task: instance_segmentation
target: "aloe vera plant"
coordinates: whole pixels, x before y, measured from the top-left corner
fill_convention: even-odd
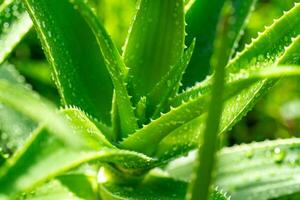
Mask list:
[[[224,134],[232,127],[282,78],[300,76],[300,6],[298,2],[271,25],[240,52],[236,51],[246,24],[257,0],[173,0],[159,1],[141,0],[137,2],[136,11],[122,51],[114,43],[98,15],[104,8],[96,9],[87,0],[4,0],[0,6],[0,60],[0,134],[5,136],[0,138],[0,200],[15,199],[92,199],[183,199],[204,200],[251,199],[299,199],[299,155],[300,143],[298,138],[263,142],[225,148],[218,151],[219,135]],[[61,98],[60,108],[42,97],[29,86],[7,58],[33,25],[36,30],[51,68],[54,81]],[[197,151],[187,158],[179,158],[196,149]]]

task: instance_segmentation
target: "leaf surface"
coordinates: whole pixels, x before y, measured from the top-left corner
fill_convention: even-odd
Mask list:
[[[133,102],[137,103],[142,96],[146,96],[153,88],[171,68],[171,66],[176,64],[178,60],[182,55],[184,47],[184,6],[182,0],[153,1],[147,0],[141,0],[138,4],[136,16],[135,16],[125,45],[124,54],[124,60],[126,65],[130,68],[128,78],[130,93],[133,97]],[[153,99],[149,99],[150,103]]]
[[[190,46],[184,53],[182,57],[175,66],[172,67],[169,71],[159,82],[148,95],[146,99],[153,99],[153,101],[149,103],[154,104],[152,105],[148,105],[151,109],[155,108],[153,115],[155,119],[159,114],[160,112],[164,112],[166,109],[167,104],[169,99],[174,97],[177,93],[179,89],[181,83],[182,77],[191,58],[195,45],[195,40]]]
[[[32,192],[25,195],[22,199],[31,200],[37,200],[41,199],[46,200],[54,200],[52,199],[61,200],[93,200],[97,199],[97,194],[93,186],[95,181],[95,177],[91,177],[87,175],[83,174],[66,174],[68,175],[63,175],[49,182],[38,188]]]
[[[32,26],[32,22],[26,11],[24,6],[21,0],[6,0],[0,4],[0,28],[1,26],[0,33],[0,64],[4,61],[14,48],[20,41],[26,33],[30,30]]]
[[[64,112],[68,117],[71,126],[71,130],[74,136],[76,135],[81,138],[81,142],[85,145],[75,147],[73,146],[67,145],[44,128],[42,126],[34,132],[31,137],[15,156],[10,159],[0,170],[0,183],[4,186],[0,188],[0,199],[8,199],[23,192],[26,192],[31,190],[48,180],[80,165],[91,161],[115,163],[124,168],[147,168],[153,160],[141,154],[127,151],[119,150],[112,146],[104,137],[96,126],[93,126],[86,116],[81,112],[77,110],[65,110]],[[73,138],[68,139],[73,143]]]
[[[128,199],[137,200],[141,199],[154,200],[158,199],[171,200],[179,200],[184,199],[187,187],[187,183],[182,181],[175,180],[167,176],[161,176],[153,174],[147,177],[142,183],[135,187],[133,186],[127,186],[115,184],[108,182],[100,185],[100,194],[103,199],[112,200],[119,200]],[[228,200],[231,199],[221,192],[215,190],[211,196],[210,200]]]
[[[110,124],[110,112],[113,89],[111,80],[107,71],[103,57],[95,36],[87,23],[80,14],[68,0],[53,0],[55,1],[41,0],[37,1],[33,0],[24,0],[28,11],[34,23],[36,29],[42,42],[48,60],[52,66],[55,81],[62,98],[63,104],[68,105],[75,105],[99,120],[104,123]],[[63,12],[64,17],[60,16]]]
[[[232,196],[232,199],[256,199],[260,200],[273,199],[280,199],[284,197],[292,199],[294,195],[296,198],[300,190],[299,183],[299,178],[298,176],[300,168],[299,161],[300,140],[295,138],[293,139],[289,139],[270,141],[241,145],[222,149],[218,155],[219,160],[216,175],[216,184],[218,185],[226,191]],[[183,158],[175,161],[167,167],[167,170],[171,176],[180,180],[188,181],[191,174],[195,156],[194,152],[187,158]]]
[[[287,12],[271,26],[266,29],[264,33],[259,34],[259,37],[256,39],[232,60],[230,62],[227,67],[227,82],[235,80],[239,77],[243,77],[243,73],[252,72],[272,66],[289,64],[294,65],[299,65],[300,63],[299,57],[300,41],[300,29],[298,25],[300,17],[300,5],[298,2],[291,10]],[[245,115],[253,106],[279,79],[272,79],[270,80],[262,80],[253,84],[249,87],[243,88],[246,86],[239,85],[244,90],[228,100],[225,104],[222,116],[220,132],[225,132],[229,129]],[[179,152],[184,153],[199,145],[197,141],[203,130],[203,123],[204,117],[200,116],[174,132],[174,135],[164,139],[165,140],[158,149],[159,154],[168,154],[170,156],[178,155]],[[174,101],[175,105],[185,100],[192,101],[188,99],[196,99],[206,95],[210,91],[211,83],[211,77],[210,77],[194,89],[196,90],[187,91],[190,95],[184,96],[187,98],[182,98],[182,96]],[[183,140],[177,138],[189,138],[189,140]],[[231,96],[231,93],[224,95],[227,96]]]
[[[112,81],[114,85],[116,102],[118,107],[118,112],[120,116],[121,132],[122,136],[125,137],[133,132],[138,129],[137,121],[127,90],[126,86],[125,79],[128,70],[125,65],[122,58],[107,32],[96,16],[83,0],[71,0],[75,6],[78,6],[79,10],[85,18],[90,25],[92,29],[97,37],[97,40],[101,49],[106,62],[106,65],[111,77]]]
[[[53,104],[42,98],[37,94],[28,88],[20,85],[12,84],[4,80],[0,80],[0,102],[21,113],[26,116],[33,121],[40,124],[45,124],[56,136],[60,138],[65,142],[72,146],[78,146],[82,145],[81,140],[77,136],[72,134],[69,129],[69,125],[65,117],[57,113],[55,106]],[[71,136],[73,138],[72,142],[68,140]]]
[[[238,0],[228,0],[225,4],[222,11],[221,16],[226,20],[219,21],[219,26],[223,24],[225,26],[221,36],[221,41],[219,41],[226,45],[224,45],[223,50],[223,58],[225,65],[227,64],[229,60],[233,57],[237,50],[240,39],[243,34],[245,25],[247,24],[249,16],[250,16],[256,4],[257,0],[246,0],[242,1]]]
[[[195,50],[192,57],[185,74],[183,77],[183,82],[184,86],[190,86],[203,79],[209,73],[210,67],[210,59],[213,51],[213,47],[214,39],[216,34],[216,30],[220,15],[221,11],[225,1],[215,0],[211,1],[207,0],[196,0],[189,9],[186,14],[186,22],[187,24],[186,29],[187,35],[186,40],[186,44],[189,45],[191,44],[193,39],[196,38]]]
[[[227,80],[230,80],[230,74],[238,73],[242,70],[253,70],[267,66],[286,63],[286,58],[292,58],[288,64],[297,64],[298,52],[298,44],[300,39],[293,39],[300,34],[300,29],[298,25],[300,17],[300,4],[296,4],[290,11],[286,13],[263,33],[257,39],[253,40],[252,44],[247,46],[243,52],[238,54],[234,59],[230,61],[227,67]],[[124,140],[121,144],[124,148],[132,149],[149,154],[153,153],[156,145],[160,141],[172,131],[186,123],[198,117],[202,114],[205,107],[203,102],[206,97],[200,94],[210,91],[206,87],[211,85],[212,78],[210,77],[200,85],[191,90],[194,95],[184,95],[187,99],[178,97],[177,101],[181,102],[185,100],[188,101],[181,104],[177,107],[159,118],[153,121]],[[266,93],[271,86],[275,84],[273,81],[269,82],[262,81],[246,89],[226,103],[225,105],[221,123],[221,129],[223,133],[226,130],[241,118],[252,107],[259,97]],[[193,93],[200,87],[200,92]],[[183,140],[178,140],[179,144]],[[199,132],[194,134],[198,136]],[[289,45],[291,47],[286,50]]]
[[[196,47],[190,63],[184,76],[183,83],[185,87],[194,85],[195,83],[204,79],[213,69],[210,69],[210,61],[213,54],[213,45],[218,23],[223,23],[224,20],[219,19],[228,19],[229,24],[227,22],[223,35],[223,42],[227,44],[224,50],[224,61],[228,62],[229,58],[232,56],[236,49],[246,23],[256,3],[256,0],[246,0],[242,1],[238,0],[227,0],[224,6],[224,1],[205,1],[197,0],[189,6],[186,16],[187,28],[187,36],[186,41],[188,45],[192,42],[193,38],[197,39]]]
[[[23,144],[26,139],[34,129],[36,127],[35,123],[22,114],[17,112],[13,109],[5,105],[0,103],[0,149],[2,149],[2,152],[7,153],[8,156],[14,153],[16,149],[23,145]],[[14,84],[24,85],[24,79],[16,70],[13,66],[7,63],[0,64],[0,79],[6,80]]]
[[[299,3],[295,3],[295,6],[289,11],[284,13],[282,17],[274,21],[272,25],[267,27],[263,33],[259,33],[257,38],[253,39],[251,43],[247,45],[243,51],[236,54],[236,56],[232,59],[230,61],[227,66],[227,78],[230,79],[230,74],[234,74],[239,72],[242,70],[247,70],[251,69],[260,68],[264,66],[269,66],[277,64],[287,48],[293,43],[295,39],[300,33],[300,29],[297,25],[299,22],[299,7]],[[171,105],[176,106],[182,101],[187,101],[188,99],[196,97],[208,91],[207,85],[211,85],[212,76],[208,76],[206,80],[190,88],[186,91],[181,93],[171,101]],[[279,64],[294,64],[292,63],[288,63],[282,62]]]

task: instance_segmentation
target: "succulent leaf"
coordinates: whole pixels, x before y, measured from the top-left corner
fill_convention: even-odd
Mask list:
[[[244,73],[251,72],[272,66],[288,64],[295,65],[300,65],[299,55],[300,41],[300,28],[298,25],[300,17],[300,4],[296,4],[293,8],[285,14],[263,33],[258,38],[254,40],[252,44],[247,46],[243,52],[238,54],[234,59],[230,61],[227,67],[227,82],[242,77]],[[251,109],[257,100],[269,90],[278,81],[273,78],[270,80],[262,80],[245,88],[241,86],[242,91],[234,97],[226,101],[224,108],[221,123],[221,132],[225,132],[231,128],[236,123]],[[197,139],[203,130],[203,117],[201,116],[196,119],[183,126],[179,129],[175,131],[174,136],[171,136],[162,143],[161,147],[164,149],[166,153],[173,156],[179,153],[177,152],[186,153],[190,149],[198,145]],[[175,101],[199,98],[204,98],[210,90],[211,84],[211,77],[210,77],[197,87],[198,89],[186,92],[194,95],[185,96],[189,98],[180,98]],[[190,138],[188,144],[182,140],[174,141],[178,136]],[[225,96],[231,97],[231,94],[225,94]],[[159,146],[157,152],[162,152]],[[181,133],[184,131],[186,136]]]
[[[0,183],[4,186],[0,188],[0,198],[5,199],[13,198],[15,195],[19,195],[20,193],[29,191],[40,184],[82,164],[93,161],[104,162],[108,162],[118,164],[124,168],[147,167],[152,161],[151,159],[141,154],[116,149],[108,142],[97,128],[96,126],[92,126],[91,123],[85,115],[77,110],[65,110],[64,112],[69,120],[71,128],[70,130],[74,136],[80,137],[81,141],[84,145],[75,147],[73,146],[67,145],[43,127],[38,128],[31,136],[24,146],[19,150],[17,154],[10,159],[0,170]],[[73,141],[73,138],[68,140]]]
[[[96,177],[91,177],[91,175],[83,174],[67,174],[58,177],[55,179],[43,185],[32,192],[23,194],[19,197],[28,200],[38,200],[36,199],[51,200],[55,199],[58,200],[93,200],[97,199],[97,192],[94,186],[96,181]]]
[[[182,55],[184,47],[184,6],[182,0],[153,1],[149,0],[140,0],[137,6],[137,11],[124,48],[124,59],[125,63],[129,68],[128,81],[130,93],[133,97],[133,102],[136,104],[142,96],[146,96],[167,73],[177,62]],[[152,99],[148,99],[149,102],[155,101]]]
[[[108,182],[100,185],[100,194],[103,199],[111,200],[134,199],[142,199],[153,200],[160,199],[171,200],[175,200],[184,199],[187,187],[187,183],[183,181],[175,180],[167,176],[163,176],[156,174],[151,174],[153,175],[148,175],[142,183],[136,187],[120,185]],[[223,192],[216,190],[215,189],[210,198],[210,200],[229,200],[230,198],[226,196]]]
[[[32,22],[26,11],[26,10],[21,0],[6,0],[0,4],[0,28],[1,26],[0,33],[0,64],[2,63],[20,41],[26,33],[30,30],[32,26]]]
[[[186,29],[187,35],[186,40],[186,44],[189,45],[191,44],[194,38],[196,38],[195,50],[192,57],[187,69],[183,77],[183,83],[185,87],[193,85],[194,83],[203,79],[209,72],[210,60],[213,50],[213,45],[216,32],[217,25],[219,20],[220,14],[225,1],[215,0],[211,1],[207,0],[196,0],[189,9],[186,14],[186,22],[187,24]]]
[[[153,99],[152,104],[154,105],[147,105],[151,108],[148,109],[155,107],[154,113],[153,116],[154,118],[158,117],[160,112],[165,112],[166,110],[167,104],[169,99],[174,97],[177,93],[179,89],[181,83],[182,77],[191,58],[195,45],[195,40],[190,46],[184,53],[184,54],[177,64],[170,69],[169,71],[159,82],[148,95],[147,98],[149,99]]]
[[[0,148],[2,152],[8,156],[14,153],[17,149],[21,147],[26,139],[34,129],[36,125],[33,121],[27,118],[27,117],[11,108],[1,103],[0,104]],[[13,66],[7,63],[0,64],[0,80],[6,80],[14,84],[24,85],[24,78],[16,70]]]
[[[110,111],[112,99],[113,88],[111,80],[106,68],[103,56],[99,47],[95,36],[87,23],[84,19],[67,0],[54,0],[56,1],[41,0],[37,1],[33,0],[23,0],[34,23],[49,61],[52,66],[55,81],[62,98],[63,104],[68,105],[75,105],[104,123],[111,124]],[[64,17],[60,17],[63,12]]]
[[[272,141],[257,142],[257,143],[239,145],[232,147],[222,149],[218,154],[218,164],[216,172],[216,184],[228,192],[228,194],[232,196],[232,199],[256,199],[260,200],[273,199],[285,199],[284,196],[288,199],[293,199],[293,196],[297,197],[300,189],[297,175],[300,169],[299,164],[299,160],[300,140],[295,138],[290,139],[284,139]],[[173,178],[184,181],[188,181],[192,173],[196,153],[191,153],[188,158],[181,158],[170,163],[166,169]]]
[[[79,10],[91,27],[95,34],[103,55],[105,59],[106,65],[111,77],[114,87],[115,91],[115,95],[118,112],[120,120],[121,133],[120,133],[122,137],[126,137],[133,132],[138,129],[137,120],[135,116],[134,110],[128,94],[125,81],[125,77],[127,76],[127,69],[123,61],[123,60],[113,42],[103,26],[100,22],[96,16],[83,0],[71,0],[76,7],[77,5]]]

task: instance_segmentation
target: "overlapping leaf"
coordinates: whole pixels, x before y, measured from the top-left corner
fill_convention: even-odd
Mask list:
[[[169,99],[174,97],[177,93],[179,89],[181,83],[182,77],[184,73],[191,58],[193,51],[194,51],[195,41],[191,44],[191,45],[186,51],[182,57],[176,65],[170,69],[166,76],[164,76],[148,95],[146,99],[152,99],[152,101],[150,105],[148,103],[148,107],[153,108],[151,109],[155,108],[153,116],[155,118],[160,114],[158,113],[163,112],[166,110],[167,104]],[[164,91],[163,95],[160,91]]]
[[[47,101],[42,99],[41,97],[29,89],[23,86],[9,83],[8,81],[0,80],[0,102],[21,113],[22,113],[29,118],[38,123],[44,123],[56,136],[60,138],[67,143],[71,145],[79,145],[80,147],[81,142],[77,135],[72,135],[68,127],[68,124],[65,118],[56,112],[56,107]],[[73,139],[72,141],[68,141],[71,136]]]
[[[215,160],[215,154],[218,148],[218,136],[220,124],[224,102],[223,99],[225,95],[225,67],[226,59],[224,56],[224,51],[227,47],[227,43],[222,40],[225,28],[226,22],[218,25],[217,35],[214,44],[214,52],[211,61],[212,66],[215,71],[213,79],[213,84],[210,97],[208,108],[208,113],[207,118],[205,121],[205,126],[204,133],[202,136],[202,144],[199,149],[197,158],[196,162],[197,164],[194,170],[193,174],[188,190],[186,197],[186,200],[197,200],[199,199],[208,200],[211,190],[211,186],[214,174]]]
[[[183,80],[184,86],[191,86],[205,78],[212,69],[210,69],[210,62],[213,51],[213,45],[218,23],[220,18],[228,18],[229,22],[226,26],[223,36],[224,38],[223,42],[227,43],[227,47],[224,51],[224,60],[227,61],[234,52],[236,48],[248,18],[257,0],[247,0],[241,1],[237,0],[217,1],[203,1],[197,0],[189,6],[186,16],[187,26],[187,44],[191,43],[193,38],[197,38],[196,48]],[[225,8],[222,9],[223,4]]]
[[[133,108],[127,90],[125,82],[125,78],[127,75],[127,69],[117,49],[114,45],[108,34],[98,19],[93,13],[90,8],[86,5],[84,1],[80,0],[72,0],[73,4],[78,6],[80,11],[90,25],[96,36],[106,62],[107,68],[110,73],[112,81],[114,85],[116,102],[118,107],[118,112],[120,119],[121,133],[123,137],[125,137],[133,132],[138,129],[137,122]]]
[[[299,4],[295,4],[294,8],[292,8],[289,12],[285,12],[283,16],[279,19],[274,21],[273,25],[266,28],[266,29],[263,33],[259,33],[259,35],[256,39],[252,39],[251,45],[246,45],[244,50],[236,55],[228,64],[227,69],[227,74],[231,74],[238,73],[242,69],[252,69],[257,67],[268,66],[272,65],[277,64],[280,58],[284,54],[285,50],[293,41],[293,39],[299,35],[299,28],[297,25],[299,21]],[[206,80],[195,86],[180,94],[171,101],[172,106],[179,105],[181,101],[187,101],[188,99],[196,97],[208,91],[207,85],[211,85],[211,77],[208,77]],[[286,63],[280,63],[283,64],[288,64]]]
[[[217,170],[216,184],[222,187],[231,195],[233,199],[256,199],[260,200],[273,199],[280,199],[284,197],[291,199],[296,199],[300,189],[299,184],[299,178],[297,175],[300,169],[299,158],[300,143],[299,139],[286,139],[284,140],[268,141],[226,148],[221,151],[218,156],[219,160]],[[189,180],[192,170],[195,157],[193,156],[196,154],[191,154],[188,158],[175,161],[167,167],[167,170],[172,177],[185,181]]]
[[[124,60],[126,65],[130,68],[128,78],[130,93],[133,97],[133,101],[137,103],[141,97],[146,96],[161,79],[165,76],[172,66],[176,64],[178,60],[182,55],[184,47],[184,6],[182,0],[153,1],[147,0],[140,0],[138,7],[137,12],[135,17],[126,42],[124,52]],[[164,94],[163,90],[159,93]],[[147,101],[152,101],[152,99],[148,99]]]
[[[21,198],[28,200],[37,200],[41,199],[46,200],[54,200],[52,199],[61,200],[93,200],[97,199],[97,192],[95,188],[96,181],[96,177],[91,176],[84,174],[68,174],[59,177],[49,182],[38,188],[32,192],[25,194],[21,195],[20,199]]]
[[[193,39],[196,38],[196,43],[194,52],[190,63],[183,78],[183,82],[184,86],[190,86],[201,80],[209,73],[210,67],[210,60],[213,50],[213,45],[216,32],[217,25],[220,17],[220,13],[225,1],[213,0],[214,1],[204,0],[196,0],[189,9],[186,14],[186,22],[187,24],[186,29],[187,35],[186,40],[186,44],[189,45],[191,44]]]
[[[53,106],[28,89],[23,87],[10,84],[4,81],[0,81],[0,101],[21,112],[36,121],[45,125],[36,130],[25,144],[0,170],[0,180],[1,184],[6,186],[0,188],[0,198],[7,199],[23,191],[27,191],[37,185],[81,164],[94,160],[119,164],[121,167],[130,169],[141,168],[147,169],[151,165],[153,165],[153,160],[141,154],[116,149],[107,141],[105,137],[83,112],[75,109],[68,109],[64,111],[64,115],[57,113]]]
[[[6,0],[0,4],[0,59],[0,63],[2,63],[13,49],[20,41],[23,37],[30,29],[32,27],[32,23],[29,17],[21,0]]]
[[[110,112],[113,90],[112,83],[106,68],[102,54],[99,47],[95,36],[85,20],[83,18],[68,0],[57,0],[53,1],[43,0],[36,1],[32,0],[24,0],[28,11],[31,16],[43,45],[44,49],[49,61],[53,68],[54,78],[62,98],[64,105],[75,105],[99,120],[110,125]],[[63,12],[64,17],[60,16]]]
[[[34,129],[35,125],[33,122],[23,115],[17,112],[13,109],[0,103],[0,149],[2,149],[2,153],[8,153],[5,155],[10,155],[23,144],[26,139]],[[0,65],[0,79],[6,80],[12,83],[17,84],[24,84],[24,78],[17,72],[13,66],[7,63],[3,63],[5,64]]]
[[[175,180],[167,176],[164,176],[152,174],[153,175],[148,175],[142,183],[136,187],[120,185],[108,182],[100,185],[100,194],[103,199],[111,200],[134,199],[138,200],[139,199],[155,200],[158,199],[171,200],[175,200],[184,199],[187,187],[187,183],[179,180]],[[228,200],[231,199],[221,192],[215,190],[211,196],[209,200]]]
[[[249,72],[266,67],[279,64],[299,64],[299,51],[300,39],[291,39],[300,35],[300,30],[298,25],[300,13],[300,5],[296,4],[293,9],[292,9],[276,22],[262,34],[257,39],[232,61],[228,65],[227,70],[228,76],[227,81],[233,80],[239,77],[243,77],[243,73],[248,71]],[[234,97],[227,101],[225,105],[221,122],[221,132],[224,132],[234,125],[240,118],[246,114],[260,97],[267,92],[269,88],[275,84],[276,80],[269,81],[261,81],[248,88],[244,85],[239,88],[244,90]],[[203,129],[203,115],[192,121],[175,131],[173,136],[171,136],[160,145],[163,149],[172,151],[172,148],[179,149],[173,142],[177,143],[181,148],[185,149],[197,144],[197,140]],[[204,82],[197,94],[189,96],[189,98],[195,97],[199,98],[206,95],[211,83],[211,78]],[[188,137],[190,142],[182,142],[185,140],[179,140],[177,139],[184,137]],[[230,96],[230,94],[226,94],[225,96]],[[175,142],[175,136],[178,142]],[[182,152],[186,152],[184,149]]]

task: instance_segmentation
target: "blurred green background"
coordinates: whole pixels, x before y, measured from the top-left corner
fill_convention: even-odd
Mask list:
[[[272,89],[270,93],[263,98],[259,102],[249,114],[230,131],[230,134],[225,134],[223,145],[231,145],[243,143],[248,143],[252,141],[261,141],[267,139],[295,137],[300,136],[300,79],[286,79],[281,81]],[[34,30],[33,29],[19,46],[15,50],[13,54],[10,58],[10,62],[16,65],[20,72],[25,76],[27,80],[38,92],[58,105],[59,101],[58,95],[52,80],[50,70]],[[119,49],[122,50],[130,23],[135,11],[135,0],[89,0],[108,30]],[[256,37],[258,32],[264,30],[264,26],[272,24],[274,18],[280,17],[284,11],[292,7],[295,2],[300,2],[300,0],[259,0],[254,13],[250,19],[240,43],[240,50],[245,44],[250,42],[252,37]]]

